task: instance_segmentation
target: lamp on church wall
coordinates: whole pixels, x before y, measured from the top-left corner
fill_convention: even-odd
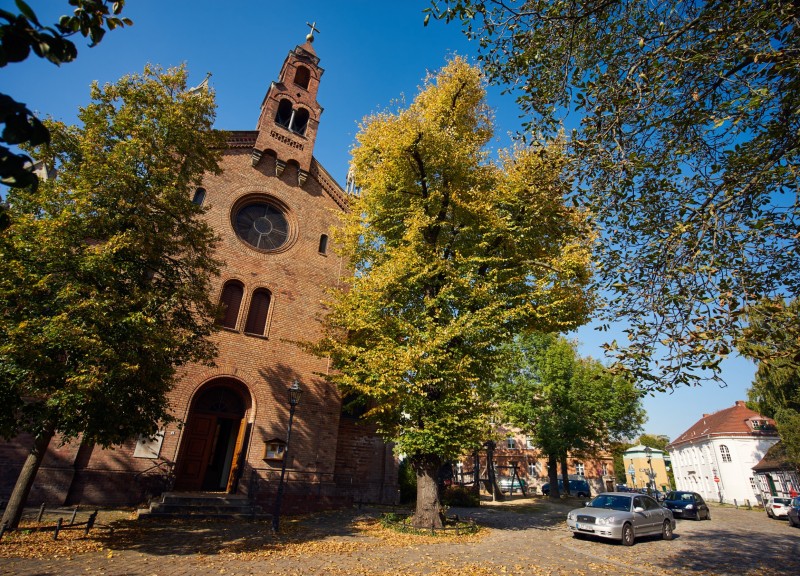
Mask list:
[[[290,408],[285,449],[283,455],[280,478],[274,508],[272,522],[272,527],[274,532],[279,532],[280,512],[286,467],[288,457],[292,427],[294,413],[296,408],[300,401],[303,392],[299,385],[298,381],[294,380],[292,386],[287,389],[288,393],[288,400]]]

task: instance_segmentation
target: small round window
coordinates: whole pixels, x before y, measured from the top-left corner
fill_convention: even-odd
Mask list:
[[[234,215],[233,224],[238,237],[255,248],[261,250],[277,250],[285,244],[289,238],[289,224],[285,215],[280,209],[273,205],[262,201],[255,201],[247,204],[238,209]]]

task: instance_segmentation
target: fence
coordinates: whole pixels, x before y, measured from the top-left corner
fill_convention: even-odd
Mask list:
[[[78,522],[79,507],[72,508],[69,522],[65,524],[63,516],[58,517],[54,524],[50,525],[46,522],[43,525],[43,519],[45,514],[54,515],[63,514],[68,511],[62,509],[48,510],[43,502],[35,516],[36,527],[27,527],[26,530],[40,531],[44,532],[53,531],[53,540],[57,540],[61,532],[65,530],[83,530],[86,537],[92,529],[97,528],[108,530],[110,536],[113,532],[113,527],[97,523],[98,509],[88,515],[86,521]],[[0,542],[8,528],[5,523],[0,526]],[[29,520],[31,516],[22,515],[24,520],[27,516]]]

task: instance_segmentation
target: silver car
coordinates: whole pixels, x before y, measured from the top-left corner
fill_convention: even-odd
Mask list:
[[[672,512],[661,506],[655,499],[643,494],[618,492],[602,493],[596,497],[583,508],[570,511],[567,516],[567,523],[574,536],[591,535],[620,541],[627,546],[633,545],[635,538],[641,536],[659,534],[666,540],[671,540],[676,525]]]

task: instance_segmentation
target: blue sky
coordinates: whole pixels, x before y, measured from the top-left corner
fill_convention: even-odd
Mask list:
[[[217,128],[237,130],[254,130],[264,94],[277,75],[288,51],[305,41],[307,22],[317,22],[314,46],[325,70],[317,99],[324,108],[314,155],[342,185],[360,119],[391,106],[401,98],[412,100],[427,71],[436,71],[454,54],[473,57],[478,47],[466,40],[457,26],[433,22],[424,28],[422,11],[428,0],[377,1],[373,0],[296,0],[292,2],[267,0],[130,0],[123,13],[134,21],[133,27],[111,31],[95,49],[78,39],[78,60],[60,67],[32,58],[20,64],[12,64],[0,71],[0,90],[27,104],[33,111],[69,122],[75,122],[78,107],[87,103],[90,82],[113,82],[125,74],[141,72],[146,63],[170,67],[185,63],[190,73],[190,85],[198,84],[209,71],[218,102]],[[675,438],[704,414],[732,406],[737,399],[744,399],[754,373],[754,365],[740,358],[724,362],[725,388],[712,384],[647,397],[644,402],[649,417],[645,431]],[[496,147],[509,146],[511,134],[522,125],[513,98],[490,87],[489,102],[496,112]],[[53,22],[69,8],[66,0],[27,0],[43,22]],[[575,335],[581,343],[581,354],[602,358],[601,342],[609,336],[585,327]],[[15,12],[13,0],[0,0],[0,8]]]

